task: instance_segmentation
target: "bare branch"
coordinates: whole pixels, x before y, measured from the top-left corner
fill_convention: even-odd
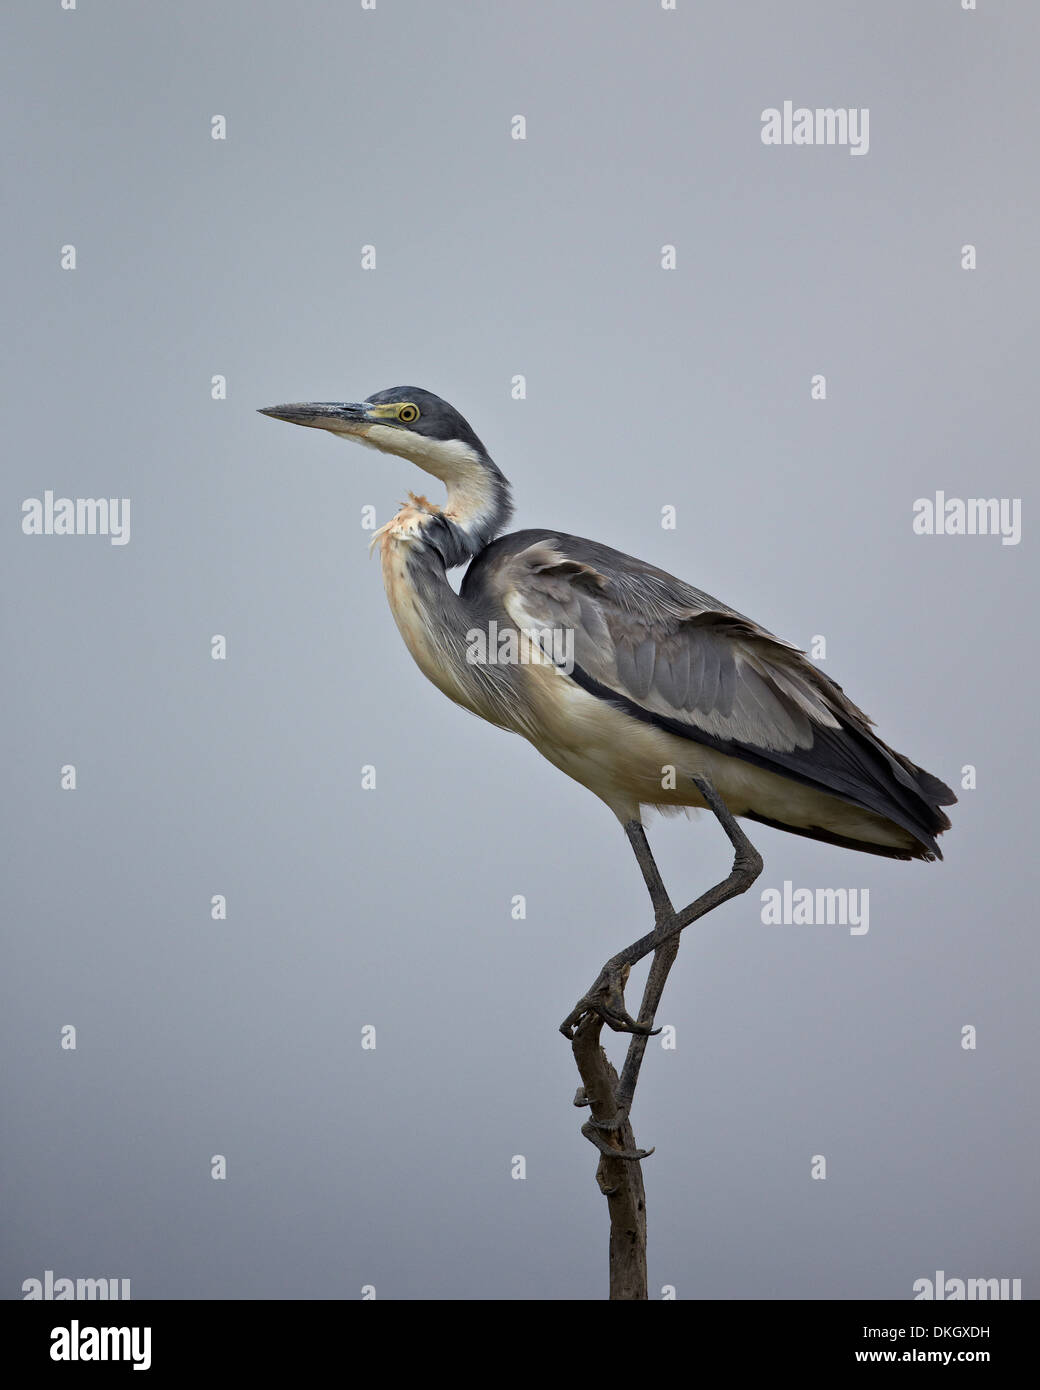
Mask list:
[[[579,1023],[572,1041],[572,1049],[583,1084],[575,1098],[575,1105],[589,1105],[591,1116],[581,1130],[601,1152],[596,1178],[601,1191],[607,1198],[610,1221],[609,1263],[611,1300],[647,1300],[646,1227],[645,1196],[640,1159],[652,1151],[638,1150],[630,1122],[619,1114],[615,1099],[619,1079],[600,1042],[602,1019],[590,1013]]]

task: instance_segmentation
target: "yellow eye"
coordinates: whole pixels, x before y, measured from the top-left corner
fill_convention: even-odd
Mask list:
[[[397,416],[400,421],[407,423],[411,423],[419,418],[420,412],[417,406],[411,403],[407,403],[399,406],[397,410]]]

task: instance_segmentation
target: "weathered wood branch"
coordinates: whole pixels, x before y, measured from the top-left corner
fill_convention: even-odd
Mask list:
[[[575,1097],[575,1106],[589,1106],[591,1118],[581,1129],[602,1151],[596,1175],[598,1186],[607,1199],[610,1219],[609,1258],[610,1300],[647,1300],[647,1284],[645,1192],[639,1159],[620,1157],[621,1152],[638,1153],[628,1116],[620,1119],[615,1099],[620,1079],[600,1043],[602,1019],[590,1013],[579,1023],[572,1041],[573,1054],[583,1083]],[[611,1151],[617,1152],[619,1157],[610,1157]]]

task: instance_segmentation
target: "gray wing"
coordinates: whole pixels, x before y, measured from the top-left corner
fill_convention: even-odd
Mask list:
[[[602,687],[638,704],[643,710],[689,727],[690,733],[778,752],[813,746],[813,726],[839,728],[841,713],[869,722],[799,651],[733,610],[665,573],[619,556],[627,565],[611,564],[608,548],[568,537],[545,536],[510,556],[499,570],[497,586],[503,605],[515,624],[539,631],[563,630],[572,634],[575,666]]]
[[[461,592],[485,590],[520,628],[573,633],[574,681],[637,717],[890,817],[934,849],[933,835],[950,823],[935,807],[956,800],[949,788],[886,746],[871,732],[871,720],[799,651],[741,614],[668,574],[595,542],[556,533],[520,532],[494,543],[473,565]]]

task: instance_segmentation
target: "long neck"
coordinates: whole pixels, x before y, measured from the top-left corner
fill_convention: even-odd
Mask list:
[[[482,447],[459,440],[445,441],[384,430],[378,439],[374,438],[380,426],[370,429],[363,442],[406,458],[444,483],[447,494],[443,507],[413,497],[413,503],[427,514],[423,524],[424,540],[441,554],[446,570],[462,564],[483,549],[507,524],[513,514],[508,481]]]
[[[455,567],[481,551],[509,521],[512,511],[509,483],[473,433],[467,438],[443,439],[377,424],[368,426],[358,442],[406,459],[442,482],[448,492],[443,508],[414,497],[412,502],[428,514],[424,527],[426,542],[437,549],[447,569]]]
[[[474,664],[467,659],[479,618],[448,582],[445,570],[475,552],[470,532],[441,512],[428,511],[424,498],[414,498],[412,506],[406,506],[378,534],[384,584],[393,616],[411,655],[424,674],[449,698],[496,724],[515,727],[515,700],[509,699],[513,673],[508,667]]]

